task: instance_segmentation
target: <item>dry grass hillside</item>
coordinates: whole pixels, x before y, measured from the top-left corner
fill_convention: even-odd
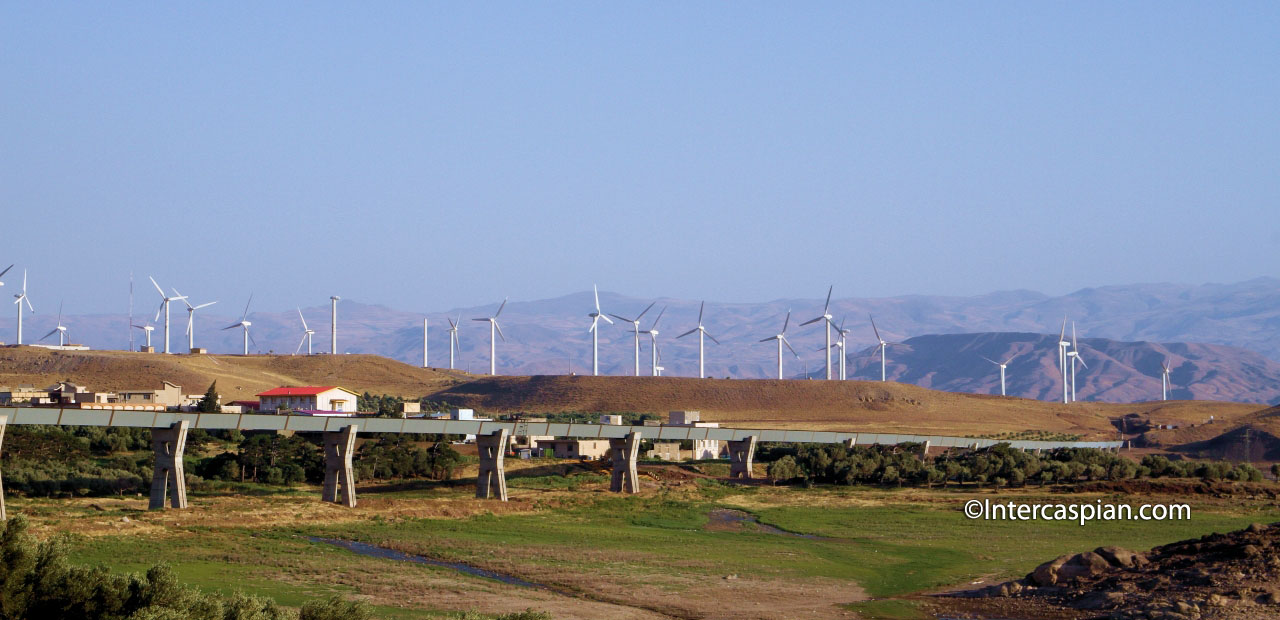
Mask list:
[[[1280,462],[1280,405],[1245,415],[1231,417],[1208,424],[1171,429],[1151,430],[1143,434],[1144,442],[1154,447],[1171,448],[1197,456],[1259,462]]]
[[[581,411],[640,412],[663,414],[671,410],[700,410],[704,419],[734,426],[758,425],[763,427],[945,434],[992,434],[1033,430],[1086,435],[1091,438],[1115,438],[1116,432],[1111,420],[1134,412],[1158,421],[1185,424],[1204,422],[1210,415],[1229,420],[1259,410],[1259,405],[1204,401],[1175,401],[1128,404],[1076,403],[1069,405],[1016,398],[935,391],[906,384],[859,381],[745,380],[633,377],[535,376],[530,377],[484,377],[437,392],[432,398],[493,413],[525,412],[536,413]]]
[[[750,380],[632,377],[547,376],[478,377],[458,371],[420,368],[375,355],[311,356],[160,355],[115,351],[67,352],[28,347],[0,347],[0,385],[46,385],[65,379],[95,390],[154,387],[164,379],[180,385],[189,393],[199,393],[215,380],[224,400],[252,399],[256,393],[281,385],[339,385],[356,391],[412,397],[425,396],[493,414],[521,412],[644,412],[661,414],[680,409],[700,410],[704,419],[734,426],[971,435],[984,435],[1028,431],[1077,434],[1090,438],[1115,438],[1112,420],[1135,412],[1157,423],[1200,424],[1212,414],[1225,425],[1259,411],[1258,405],[1205,401],[1179,401],[1127,404],[1077,403],[1070,405],[1015,398],[938,391],[905,384],[858,381]]]
[[[116,351],[56,351],[32,347],[2,347],[0,351],[0,386],[32,385],[42,387],[65,379],[93,390],[111,390],[158,387],[165,380],[181,385],[187,393],[201,393],[216,379],[223,400],[254,399],[256,394],[270,388],[286,385],[337,385],[361,392],[419,397],[467,380],[470,376],[463,372],[420,368],[376,355],[308,356],[240,355],[169,355]]]

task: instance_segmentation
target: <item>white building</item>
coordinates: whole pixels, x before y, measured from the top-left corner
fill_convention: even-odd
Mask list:
[[[700,411],[670,411],[669,426],[681,426],[703,428],[719,428],[718,423],[700,421]],[[716,459],[720,458],[723,447],[722,442],[718,440],[698,439],[693,441],[691,458],[695,460]]]
[[[295,411],[318,411],[352,413],[357,411],[357,393],[337,386],[305,386],[301,387],[279,387],[259,394],[259,412],[273,412],[282,407]]]

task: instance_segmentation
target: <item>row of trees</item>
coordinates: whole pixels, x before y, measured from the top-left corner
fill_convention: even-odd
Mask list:
[[[1140,464],[1103,450],[1080,448],[1057,449],[1041,455],[1011,448],[1009,444],[1000,444],[975,451],[951,451],[930,460],[918,459],[922,445],[904,444],[893,446],[857,446],[851,449],[838,445],[805,444],[795,448],[781,448],[771,451],[776,459],[768,467],[769,475],[777,481],[800,481],[852,485],[863,484],[896,485],[972,484],[998,487],[1100,480],[1121,480],[1158,477],[1193,477],[1210,480],[1262,481],[1262,473],[1251,465],[1220,462],[1197,463],[1185,461],[1172,461],[1162,456],[1147,456]]]

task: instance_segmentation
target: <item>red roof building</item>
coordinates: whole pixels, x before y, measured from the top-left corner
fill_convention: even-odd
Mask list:
[[[259,410],[264,412],[275,411],[279,409],[325,411],[356,413],[358,393],[336,386],[286,386],[272,389],[259,394]]]

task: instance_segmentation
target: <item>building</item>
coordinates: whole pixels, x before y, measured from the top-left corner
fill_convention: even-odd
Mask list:
[[[522,449],[535,449],[538,443],[552,440],[554,437],[550,436],[528,435],[513,434],[511,438],[511,450],[516,451]],[[521,417],[516,420],[517,424],[517,430],[521,428],[519,423],[547,423],[546,417]]]
[[[609,451],[609,441],[605,439],[583,439],[568,438],[562,439],[538,440],[537,449],[551,449],[555,458],[568,459],[597,459],[605,457]]]
[[[614,414],[604,414],[599,416],[598,423],[602,425],[623,425],[623,416]]]
[[[719,428],[718,423],[700,421],[700,411],[671,411],[669,415],[669,426],[679,426],[703,428]],[[692,452],[690,456],[693,460],[716,459],[720,458],[723,448],[722,442],[718,440],[693,439]]]
[[[351,413],[356,413],[358,393],[336,386],[302,386],[300,387],[278,387],[259,394],[259,411],[274,412],[282,408],[293,410]]]
[[[117,402],[124,404],[147,405],[158,405],[166,407],[179,407],[190,404],[189,398],[183,395],[181,386],[162,380],[162,387],[157,390],[120,390],[117,395]]]
[[[652,449],[646,453],[647,458],[668,461],[679,461],[684,460],[680,448],[680,442],[663,442],[661,443],[655,442]]]
[[[9,406],[18,403],[23,403],[33,405],[49,405],[53,403],[48,391],[38,389],[31,385],[21,385],[16,388],[8,387],[0,387],[0,405]]]

